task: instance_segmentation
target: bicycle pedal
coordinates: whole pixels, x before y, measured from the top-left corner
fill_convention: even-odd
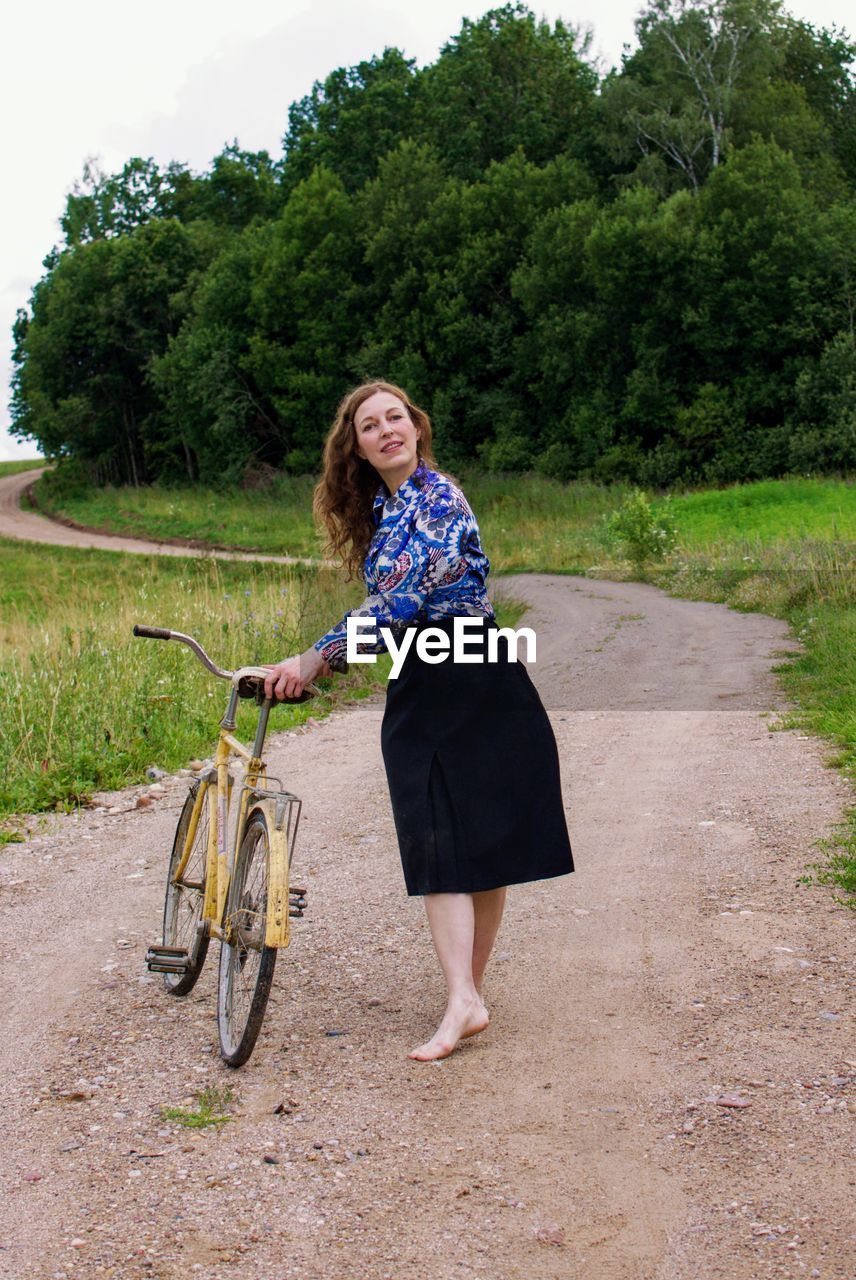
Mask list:
[[[304,888],[292,888],[289,893],[289,917],[296,918],[302,917],[307,906],[307,898],[308,890]]]
[[[151,972],[181,974],[187,973],[190,967],[190,956],[186,949],[180,948],[171,948],[163,947],[150,947],[146,954],[146,965]]]

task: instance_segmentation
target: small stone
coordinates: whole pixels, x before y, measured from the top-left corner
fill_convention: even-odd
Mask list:
[[[563,1229],[557,1225],[551,1225],[538,1228],[535,1233],[536,1239],[543,1244],[553,1246],[561,1246],[565,1244],[565,1233]]]
[[[159,798],[165,795],[166,789],[161,783],[153,783],[148,789],[147,793],[150,797]]]
[[[137,796],[134,803],[134,809],[141,809],[149,807],[153,802],[152,798],[148,795],[143,794]]]
[[[372,1008],[379,1007],[382,1003],[381,999],[376,997],[372,997],[367,1000],[367,1006]]]
[[[146,777],[156,782],[167,776],[165,771],[156,766],[152,765],[145,770]]]
[[[272,1155],[265,1155],[263,1158],[263,1162],[270,1165],[276,1165],[280,1162],[277,1157]]]
[[[750,1106],[751,1102],[747,1099],[735,1093],[726,1093],[724,1094],[711,1096],[707,1100],[712,1102],[719,1106],[730,1108],[742,1109]]]
[[[23,1181],[30,1183],[35,1183],[41,1180],[45,1176],[41,1173],[33,1171],[23,1174]]]

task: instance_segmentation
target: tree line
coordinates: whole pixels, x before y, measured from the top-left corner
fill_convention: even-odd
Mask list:
[[[354,381],[381,377],[402,383],[434,420],[438,460],[451,469],[476,459],[493,470],[535,469],[559,478],[630,479],[657,486],[856,469],[856,48],[845,32],[794,19],[777,0],[651,0],[636,22],[638,47],[603,75],[590,53],[591,35],[512,3],[469,21],[423,69],[396,48],[330,74],[289,110],[281,158],[228,145],[203,174],[137,157],[111,176],[89,164],[65,203],[62,235],[14,328],[13,430],[52,457],[74,459],[99,483],[232,482],[261,469],[313,472],[338,399]]]

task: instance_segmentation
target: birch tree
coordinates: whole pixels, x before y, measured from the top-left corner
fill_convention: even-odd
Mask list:
[[[629,123],[637,151],[646,159],[657,155],[681,175],[685,185],[698,192],[706,175],[720,164],[728,148],[736,95],[749,74],[759,74],[764,61],[772,62],[774,51],[768,36],[780,13],[779,0],[719,0],[701,4],[696,0],[650,0],[649,8],[637,19],[636,28],[640,49],[625,59],[622,75],[611,82],[608,93],[613,109],[621,116],[625,131]]]

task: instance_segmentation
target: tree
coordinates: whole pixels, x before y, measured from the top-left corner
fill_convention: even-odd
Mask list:
[[[635,146],[643,157],[642,172],[656,170],[649,161],[660,155],[691,190],[698,191],[706,176],[722,162],[730,141],[735,103],[741,86],[754,75],[762,75],[773,53],[766,35],[779,9],[779,0],[718,0],[701,4],[696,0],[649,0],[649,6],[635,22],[639,51],[625,58],[621,74],[610,77],[604,90],[613,123],[616,158],[626,157],[626,121],[630,122]]]
[[[151,364],[178,329],[186,307],[185,287],[211,247],[205,236],[190,232],[174,220],[151,220],[129,234],[94,241],[63,253],[52,271],[35,287],[29,312],[17,320],[13,398],[13,433],[37,441],[47,456],[75,456],[94,467],[102,480],[143,483],[162,468],[165,454],[174,457],[180,452],[180,442],[167,443],[158,400],[150,378]]]
[[[288,129],[283,141],[285,153],[285,180],[289,190],[308,178],[316,165],[322,165],[338,176],[348,191],[354,191],[376,174],[378,160],[409,133],[416,77],[414,59],[407,59],[398,49],[386,47],[380,57],[375,56],[349,68],[340,68],[314,84],[309,94],[290,107]]]
[[[507,159],[518,149],[535,164],[544,165],[561,152],[585,160],[594,129],[597,72],[586,59],[591,38],[557,20],[553,28],[545,21],[538,21],[525,5],[517,3],[493,9],[475,21],[464,18],[460,33],[444,46],[437,61],[420,74],[414,136],[437,147],[452,174],[475,182],[492,162]]]
[[[118,174],[104,175],[96,159],[91,156],[84,164],[82,179],[74,184],[61,219],[66,246],[70,247],[127,233],[155,218],[169,215],[172,211],[172,198],[176,189],[189,174],[184,166],[173,164],[163,173],[152,158],[132,157]]]
[[[251,335],[243,367],[275,409],[278,422],[278,456],[268,459],[296,471],[313,470],[319,463],[322,442],[337,402],[350,380],[351,359],[367,317],[359,286],[360,260],[354,204],[338,177],[321,166],[295,188],[276,222],[272,224],[263,255],[255,264],[249,311]]]

